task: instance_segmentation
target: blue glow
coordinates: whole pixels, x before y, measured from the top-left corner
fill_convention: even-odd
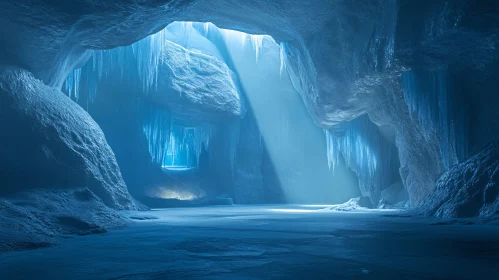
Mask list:
[[[331,130],[325,130],[329,166],[334,172],[340,161],[340,155],[344,157],[346,165],[356,172],[359,180],[359,185],[364,196],[369,195],[375,199],[379,198],[379,192],[390,183],[391,178],[390,174],[392,166],[391,157],[392,150],[389,144],[380,134],[377,126],[370,121],[368,115],[363,115],[351,121],[343,123]]]
[[[149,152],[154,162],[165,168],[178,167],[190,168],[199,166],[199,158],[203,148],[207,149],[210,143],[210,137],[215,128],[209,124],[203,124],[191,127],[175,123],[175,120],[170,112],[164,109],[155,108],[150,105],[143,109],[144,113],[143,122],[143,131],[148,141],[149,147]]]
[[[468,123],[466,119],[469,113],[466,106],[459,97],[459,89],[451,83],[451,78],[449,73],[445,67],[440,69],[432,71],[415,70],[402,73],[402,77],[404,97],[408,106],[411,117],[415,114],[423,128],[425,137],[429,138],[431,133],[435,133],[439,136],[440,140],[441,153],[443,162],[446,169],[466,158],[468,153]]]

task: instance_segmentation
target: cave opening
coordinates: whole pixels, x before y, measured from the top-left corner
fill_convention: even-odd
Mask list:
[[[219,28],[211,23],[175,22],[158,32],[128,46],[107,50],[94,50],[87,63],[71,72],[61,87],[67,95],[90,113],[103,130],[110,145],[113,150],[130,193],[149,206],[169,206],[173,199],[199,203],[226,203],[231,200],[239,204],[275,203],[338,204],[360,195],[358,175],[365,171],[352,164],[347,168],[332,167],[324,132],[315,124],[287,72],[285,42],[278,43],[269,35],[253,35],[238,31]],[[336,160],[335,165],[346,165],[345,160]],[[174,205],[183,205],[173,200]]]

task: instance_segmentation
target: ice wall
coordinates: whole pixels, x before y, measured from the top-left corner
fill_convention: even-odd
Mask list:
[[[424,136],[428,138],[433,131],[439,135],[442,160],[446,169],[459,162],[467,158],[468,154],[469,113],[469,104],[465,104],[465,100],[459,88],[455,85],[449,72],[445,67],[431,71],[414,69],[416,70],[403,72],[402,77],[404,97],[409,109],[411,118],[416,118],[424,129]]]

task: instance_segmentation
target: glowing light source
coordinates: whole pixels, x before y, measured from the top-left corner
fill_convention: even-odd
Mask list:
[[[187,190],[185,189],[180,189],[164,187],[160,187],[152,190],[147,191],[147,195],[153,197],[155,197],[165,199],[173,199],[185,201],[190,201],[195,200],[201,198],[205,196],[204,192],[200,190],[196,190],[196,192]]]

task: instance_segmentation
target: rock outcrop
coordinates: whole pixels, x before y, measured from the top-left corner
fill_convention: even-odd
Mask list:
[[[0,250],[15,250],[49,245],[54,243],[57,236],[63,234],[84,234],[100,232],[106,229],[125,225],[115,210],[125,210],[136,209],[136,205],[128,192],[113,154],[100,128],[84,110],[57,89],[48,86],[33,77],[28,71],[13,67],[2,66],[0,70],[0,131],[2,131],[0,155],[0,175],[2,182],[0,189]]]
[[[437,182],[435,191],[424,202],[419,209],[424,215],[433,215],[444,218],[490,217],[499,213],[499,142],[493,142],[487,146],[484,150],[466,161],[456,165],[442,175]]]
[[[198,51],[194,51],[188,50],[179,45],[167,41],[162,54],[162,62],[158,70],[159,79],[157,90],[151,93],[150,97],[155,103],[160,104],[170,109],[173,113],[188,118],[192,118],[204,120],[210,119],[215,120],[236,118],[243,114],[243,109],[239,93],[232,77],[234,75],[224,62],[212,56],[204,54]]]

